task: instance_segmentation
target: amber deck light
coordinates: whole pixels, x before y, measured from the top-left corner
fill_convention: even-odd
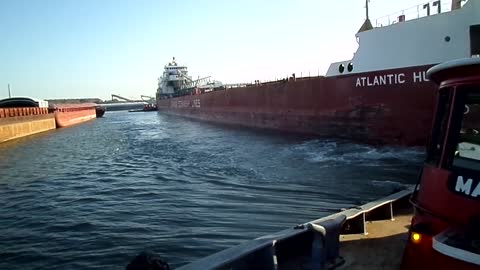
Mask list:
[[[412,242],[415,244],[421,243],[420,242],[422,237],[420,236],[422,235],[416,232],[412,232],[411,234],[411,238],[410,236]]]

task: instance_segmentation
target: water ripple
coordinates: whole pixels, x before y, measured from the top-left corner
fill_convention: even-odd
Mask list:
[[[0,259],[0,269],[123,269],[131,258],[143,250],[150,250],[159,254],[175,267],[244,241],[280,230],[387,194],[407,184],[416,182],[416,172],[424,153],[418,149],[385,147],[378,148],[341,141],[312,139],[294,136],[279,136],[274,133],[252,130],[227,128],[154,113],[131,114],[123,113],[106,113],[105,118],[69,128],[53,131],[0,145]]]

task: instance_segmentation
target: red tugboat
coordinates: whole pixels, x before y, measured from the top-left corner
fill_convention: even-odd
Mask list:
[[[409,233],[409,240],[405,249],[402,265],[402,269],[480,269],[480,114],[478,110],[480,103],[480,58],[471,58],[441,64],[429,70],[428,75],[431,80],[440,85],[439,94],[432,134],[427,150],[427,158],[418,187],[413,194],[411,200],[415,210]]]
[[[148,112],[157,111],[158,109],[157,110],[157,105],[155,104],[145,104],[143,108],[141,109],[132,109],[128,111],[131,112]]]

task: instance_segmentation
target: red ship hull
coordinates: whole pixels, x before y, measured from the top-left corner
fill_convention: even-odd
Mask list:
[[[243,87],[166,99],[157,99],[157,105],[160,112],[220,123],[318,135],[325,137],[341,138],[370,143],[412,145],[424,145],[430,130],[436,97],[436,86],[427,80],[425,73],[431,65],[422,66],[355,74],[346,76],[303,78],[293,80],[272,82]]]
[[[66,127],[77,124],[85,122],[96,118],[96,112],[95,107],[69,107],[67,108],[57,108],[55,111],[55,119],[57,127],[61,128],[62,127]]]

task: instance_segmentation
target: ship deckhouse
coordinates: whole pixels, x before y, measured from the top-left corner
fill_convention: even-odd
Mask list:
[[[185,87],[185,85],[189,84],[192,80],[188,75],[188,71],[186,66],[182,66],[177,64],[174,56],[172,62],[165,65],[163,74],[158,80],[158,85],[157,96],[167,96],[172,95],[178,90]]]
[[[359,45],[358,49],[351,60],[332,63],[328,70],[327,76],[334,76],[418,66],[432,65],[454,59],[476,56],[480,56],[480,1],[475,0],[465,1],[456,0],[450,1],[442,1],[436,0],[416,7],[411,10],[402,12],[393,17],[389,16],[373,22],[376,26],[372,26],[368,17],[368,0],[367,4],[367,19],[356,35]]]

